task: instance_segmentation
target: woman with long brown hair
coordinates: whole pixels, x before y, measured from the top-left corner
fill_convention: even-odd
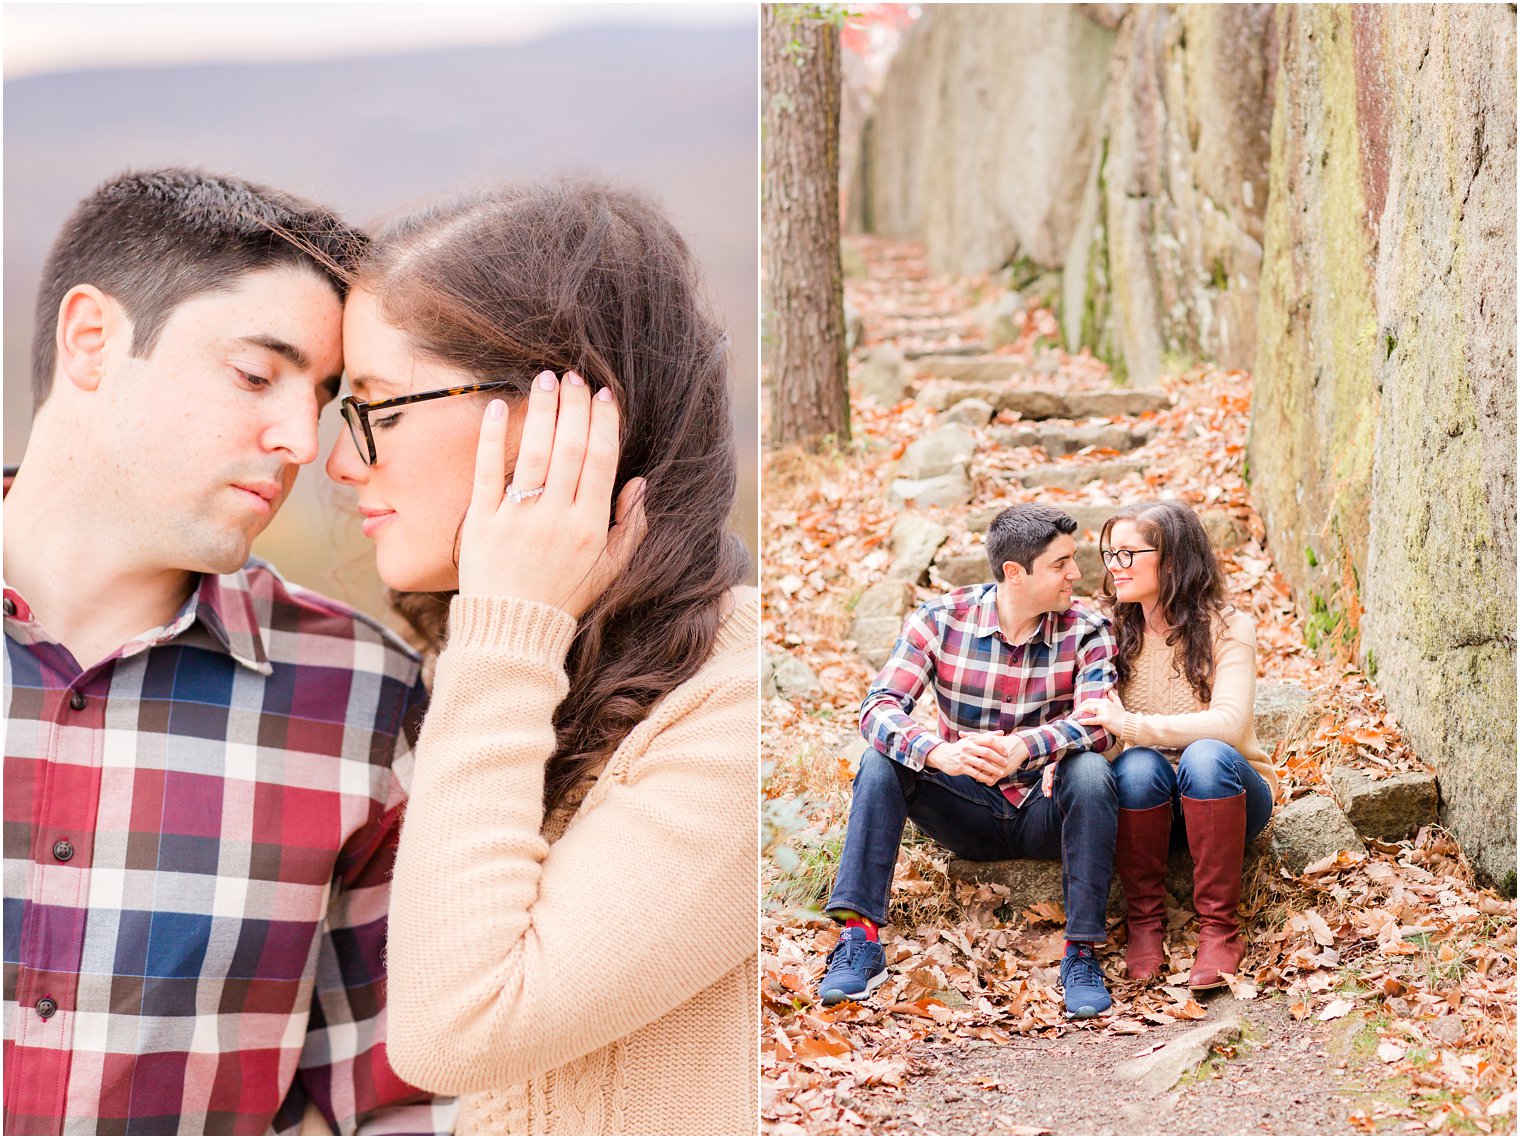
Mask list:
[[[757,595],[742,583],[748,556],[726,529],[736,484],[724,334],[703,305],[694,261],[684,241],[659,211],[634,195],[580,180],[519,185],[451,200],[393,222],[380,233],[354,284],[344,318],[348,431],[327,462],[330,476],[355,487],[381,575],[436,658],[432,699],[421,733],[393,888],[389,948],[389,1057],[400,1076],[432,1091],[465,1094],[458,1130],[475,1133],[752,1133],[756,1123]]]
[[[1237,914],[1245,843],[1267,825],[1276,793],[1276,775],[1254,732],[1255,632],[1250,616],[1227,603],[1218,559],[1196,514],[1180,501],[1129,504],[1104,524],[1099,544],[1106,571],[1100,600],[1112,615],[1116,640],[1117,692],[1108,698],[1085,702],[1077,711],[1080,722],[1103,725],[1123,747],[1114,762],[1120,807],[1115,859],[1127,907],[1126,963],[1131,979],[1153,978],[1164,966],[1164,882],[1169,849],[1185,842],[1194,859],[1194,907],[1199,917],[1198,948],[1188,981],[1192,989],[1222,987],[1238,967],[1242,953]]]

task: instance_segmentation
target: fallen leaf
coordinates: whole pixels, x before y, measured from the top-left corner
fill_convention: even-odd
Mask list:
[[[1255,999],[1258,995],[1258,987],[1248,979],[1242,978],[1230,973],[1222,973],[1234,997],[1239,1000],[1246,1001]]]
[[[1317,942],[1322,946],[1333,946],[1336,937],[1325,920],[1315,909],[1309,909],[1304,915],[1307,920],[1310,931]]]
[[[1343,999],[1338,999],[1330,1002],[1321,1010],[1316,1019],[1323,1022],[1339,1018],[1347,1014],[1354,1007],[1353,1002]]]

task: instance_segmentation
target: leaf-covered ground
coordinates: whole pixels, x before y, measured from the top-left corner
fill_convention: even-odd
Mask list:
[[[763,711],[769,899],[763,932],[763,1115],[768,1133],[1322,1133],[1506,1133],[1515,1130],[1515,904],[1479,887],[1456,842],[1434,826],[1401,843],[1369,843],[1367,855],[1338,855],[1293,878],[1264,858],[1248,876],[1241,910],[1248,951],[1229,1000],[1245,1009],[1246,1029],[1176,1090],[1152,1103],[1114,1069],[1218,1014],[1184,987],[1197,925],[1187,910],[1170,911],[1173,976],[1158,986],[1115,981],[1112,1013],[1081,1025],[1064,1019],[1055,969],[1061,946],[1059,898],[1012,912],[1000,887],[949,882],[943,850],[909,831],[894,884],[892,922],[883,932],[891,978],[868,1002],[823,1009],[813,991],[838,930],[816,912],[829,887],[848,812],[851,769],[862,748],[855,717],[873,672],[847,643],[851,605],[886,572],[894,510],[885,499],[893,463],[912,439],[935,426],[936,414],[907,400],[889,409],[856,400],[851,444],[831,457],[771,450],[764,469],[763,588],[767,653],[790,653],[817,674],[819,695],[770,698]],[[1031,500],[1115,503],[1161,495],[1234,514],[1244,541],[1223,556],[1231,592],[1257,620],[1260,676],[1305,684],[1313,710],[1275,755],[1285,799],[1324,787],[1325,772],[1343,761],[1383,774],[1418,767],[1374,685],[1350,663],[1357,613],[1352,582],[1339,602],[1340,624],[1305,622],[1271,557],[1242,472],[1251,396],[1250,376],[1198,366],[1163,382],[1177,398],[1144,448],[1145,476],[1070,492],[1024,489],[1012,476],[1029,465],[1059,458],[1032,448],[979,448],[972,507],[934,512],[951,527],[950,548],[976,550],[962,519],[975,506]],[[984,332],[970,316],[990,282],[928,278],[917,247],[866,240],[851,243],[847,299],[864,317],[863,350],[886,338],[906,352],[977,343]],[[1030,305],[1014,342],[997,350],[1053,388],[1088,389],[1111,384],[1102,361],[1061,351],[1052,313]],[[1122,924],[1103,952],[1109,978],[1122,978]],[[1079,463],[1111,456],[1096,452],[1061,460]]]

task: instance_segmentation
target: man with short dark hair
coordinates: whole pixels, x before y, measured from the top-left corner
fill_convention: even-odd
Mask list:
[[[1084,699],[1103,695],[1115,681],[1114,642],[1107,618],[1072,599],[1072,587],[1081,577],[1075,562],[1074,519],[1054,507],[1023,503],[1000,512],[989,529],[986,544],[994,582],[957,589],[912,613],[861,708],[861,731],[869,743],[855,780],[846,840],[828,912],[846,925],[818,989],[824,1004],[864,997],[885,979],[885,956],[878,942],[905,820],[911,818],[924,832],[960,857],[984,861],[1020,857],[1061,858],[1067,941],[1060,972],[1068,1014],[1093,1017],[1112,1005],[1093,948],[1106,937],[1105,914],[1118,818],[1116,785],[1103,752],[1111,743],[1102,728],[1078,723],[1071,714]],[[921,693],[931,685],[938,705],[937,732],[914,721],[910,714]]]
[[[299,467],[317,456],[317,416],[339,387],[344,283],[364,240],[327,210],[248,182],[177,169],[126,175],[100,186],[67,220],[44,269],[33,355],[36,414],[24,462],[6,496],[4,570],[6,744],[4,770],[4,1131],[14,1134],[294,1133],[311,1105],[334,1131],[448,1132],[452,1108],[401,1082],[386,1063],[384,946],[390,872],[416,723],[424,701],[416,656],[377,623],[286,581],[248,551],[286,497]]]

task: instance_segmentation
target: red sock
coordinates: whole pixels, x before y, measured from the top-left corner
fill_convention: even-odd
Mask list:
[[[1074,945],[1081,946],[1085,946],[1089,948],[1095,948],[1095,943],[1089,942],[1067,940],[1063,951],[1068,950]]]
[[[879,942],[877,924],[865,918],[848,918],[845,923],[846,928],[859,928],[865,931],[866,936],[870,941]]]

